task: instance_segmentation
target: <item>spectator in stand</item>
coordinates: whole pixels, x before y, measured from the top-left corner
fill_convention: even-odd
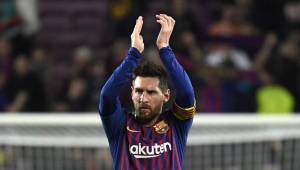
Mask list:
[[[16,3],[12,0],[4,0],[3,3],[3,7],[1,7],[0,18],[0,34],[2,34],[4,33],[10,36],[14,36],[15,33],[18,28],[22,22],[22,18],[17,14],[17,10],[15,4]]]
[[[176,48],[180,48],[181,47],[176,44],[180,42],[176,37],[185,31],[190,31],[197,36],[202,36],[201,34],[202,32],[203,34],[204,30],[202,23],[202,17],[200,14],[198,17],[194,17],[198,12],[200,7],[200,11],[201,11],[203,7],[202,7],[200,2],[194,1],[177,0],[171,0],[170,9],[172,14],[176,20],[177,22],[184,23],[176,28],[175,28],[174,32],[175,36],[174,37]]]
[[[45,49],[41,48],[35,48],[32,52],[32,71],[36,73],[41,80],[44,81],[46,77],[46,73],[51,64],[54,64],[49,62],[52,62],[50,61],[49,60],[48,55]]]
[[[237,92],[237,79],[236,81],[237,74],[237,70],[234,66],[230,61],[227,61],[217,68],[206,66],[202,69],[203,73],[202,72],[203,83],[199,90],[199,94],[201,111],[206,112],[235,112],[235,99]]]
[[[258,90],[257,94],[258,104],[258,110],[262,112],[284,112],[289,113],[297,110],[299,89],[299,77],[298,79],[299,69],[299,51],[297,47],[297,43],[299,42],[299,38],[296,33],[291,33],[284,41],[280,41],[275,34],[270,33],[266,38],[264,45],[257,54],[255,59],[256,67],[260,75],[262,82],[262,87]]]
[[[129,44],[129,42],[123,39],[116,39],[116,40],[113,44],[110,49],[110,56],[108,57],[106,62],[108,63],[108,73],[112,73],[114,68],[118,65],[120,64],[123,59],[123,58],[127,53],[128,48]]]
[[[8,84],[9,89],[8,90],[9,96],[11,103],[9,110],[10,111],[18,112],[23,111],[29,111],[34,112],[47,110],[45,99],[44,90],[44,85],[36,75],[32,72],[31,67],[31,63],[28,57],[23,55],[19,55],[14,62],[14,66],[13,75]]]
[[[87,111],[90,101],[88,87],[88,83],[85,78],[77,77],[75,77],[71,79],[70,82],[66,96],[66,99],[67,105],[69,108],[68,112],[69,111],[74,112],[79,112],[83,110]]]
[[[7,88],[9,79],[11,79],[12,71],[12,59],[11,48],[10,43],[8,39],[3,37],[0,37],[0,111],[2,112],[7,111],[9,103],[9,99],[7,91],[8,90]]]
[[[286,2],[285,7],[284,5],[284,10],[285,16],[287,20],[288,24],[290,28],[295,28],[299,29],[300,27],[300,2],[293,0],[295,1],[290,1]]]
[[[256,95],[257,99],[257,107],[258,105],[257,111],[261,114],[289,114],[294,111],[295,102],[294,98],[290,92],[283,86],[275,82],[274,78],[272,77],[270,73],[263,71],[264,72],[260,72],[260,78],[262,82],[262,85],[258,90]]]
[[[212,66],[217,66],[225,60],[229,60],[240,70],[247,70],[252,69],[252,64],[248,55],[242,49],[238,49],[232,42],[233,38],[238,38],[244,36],[252,36],[256,35],[258,31],[257,31],[253,25],[245,20],[245,14],[240,10],[236,4],[224,4],[222,7],[221,16],[219,20],[218,20],[210,26],[208,32],[210,37],[224,38],[224,41],[218,41],[220,42],[210,44],[208,54],[206,58],[207,63]],[[231,40],[225,38],[231,38]]]
[[[278,55],[275,59],[274,62],[276,75],[274,75],[278,81],[278,83],[285,87],[291,94],[295,100],[295,112],[299,112],[300,110],[300,76],[299,78],[300,70],[300,52],[299,48],[300,40],[300,36],[299,31],[291,31],[286,39],[281,43],[279,48],[278,51]]]
[[[73,77],[77,77],[78,76],[83,77],[86,79],[88,79],[89,75],[89,71],[92,64],[94,58],[92,50],[87,46],[82,46],[78,47],[74,50],[72,58],[69,72],[69,76]]]
[[[122,37],[126,37],[131,31],[131,27],[130,27],[135,21],[134,17],[135,19],[136,14],[141,14],[146,10],[142,10],[145,8],[144,5],[146,3],[139,2],[142,0],[114,0],[112,1],[111,2],[111,19],[115,35],[114,38]]]
[[[71,112],[87,111],[91,98],[90,96],[91,92],[91,73],[93,58],[93,54],[90,48],[86,46],[82,46],[75,49],[72,58],[71,64],[62,86],[62,90],[59,95],[58,100],[60,102],[56,102],[54,107],[59,110],[66,109],[63,111],[73,111]]]
[[[284,41],[280,41],[275,34],[271,33],[267,36],[264,46],[260,50],[256,56],[255,61],[257,69],[262,75],[265,79],[269,80],[270,79],[277,84],[285,88],[295,101],[295,106],[293,111],[297,111],[299,108],[299,88],[300,78],[299,80],[300,66],[299,57],[300,53],[298,48],[297,48],[300,41],[300,37],[297,32],[291,31],[287,37]]]
[[[260,30],[265,33],[272,32],[274,32],[280,35],[285,33],[287,26],[286,17],[285,19],[284,12],[284,7],[287,2],[286,0],[279,0],[273,1],[272,5],[271,5],[269,0],[257,0],[253,1],[253,9],[255,9],[253,15],[253,20],[255,23],[256,27]]]
[[[9,99],[6,93],[7,87],[6,88],[7,82],[7,80],[4,73],[2,72],[0,72],[0,112],[6,111],[9,103]]]
[[[243,45],[239,41],[248,37],[258,35],[258,31],[251,22],[247,22],[245,14],[246,15],[238,5],[233,3],[224,3],[221,10],[220,18],[210,25],[208,29],[208,34],[210,39],[212,43],[209,44],[208,53],[226,55],[229,51],[235,59],[248,65],[246,60],[249,60],[249,56],[243,51],[247,50],[238,48]],[[248,66],[243,65],[247,68]]]
[[[241,14],[243,14],[241,10],[242,9],[237,8],[237,5],[233,4],[225,4],[222,6],[220,19],[218,20],[210,26],[209,30],[209,34],[213,36],[233,37],[234,36],[252,35],[256,34],[257,31],[253,25],[245,20],[245,17]]]
[[[10,43],[8,39],[3,37],[0,37],[0,72],[1,72],[5,75],[6,79],[10,79],[11,78],[12,70],[12,51]]]
[[[90,77],[89,82],[90,82],[89,86],[90,90],[90,102],[88,105],[88,110],[91,111],[97,111],[94,105],[98,103],[98,98],[99,96],[97,92],[99,91],[99,85],[107,79],[107,75],[108,75],[106,66],[104,61],[100,60],[95,62],[94,62],[91,67],[90,74],[89,72]]]
[[[207,113],[216,112],[220,112],[223,110],[222,107],[222,89],[220,81],[220,77],[218,73],[215,69],[205,66],[203,66],[201,70],[202,71],[201,78],[203,81],[199,90],[198,95],[199,96],[195,98],[199,98],[199,102],[197,103],[198,111]]]
[[[234,2],[222,4],[220,18],[210,25],[207,32],[210,38],[209,40],[218,40],[216,41],[211,41],[207,43],[206,55],[203,57],[204,63],[208,66],[204,67],[203,82],[199,93],[200,101],[204,101],[201,107],[204,111],[213,112],[236,112],[255,111],[255,85],[256,75],[251,58],[247,52],[243,49],[237,47],[237,42],[240,38],[257,35],[259,31],[246,19],[250,13],[241,10],[244,9],[251,8],[247,1],[244,2],[236,1]],[[244,101],[239,99],[246,97]]]
[[[15,55],[24,54],[28,56],[30,56],[33,49],[34,49],[36,36],[41,27],[41,24],[39,18],[38,11],[37,0],[14,0],[17,12],[21,17],[23,22],[22,23],[20,32],[13,38],[13,40],[15,51]]]

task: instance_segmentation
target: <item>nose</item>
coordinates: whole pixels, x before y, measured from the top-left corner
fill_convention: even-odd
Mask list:
[[[143,103],[148,102],[148,98],[146,93],[144,91],[140,97],[140,102]]]

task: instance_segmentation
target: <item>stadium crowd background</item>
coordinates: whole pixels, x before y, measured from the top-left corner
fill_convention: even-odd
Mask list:
[[[179,60],[183,64],[190,76],[196,93],[197,101],[197,111],[206,113],[223,112],[284,112],[288,113],[299,112],[300,108],[300,30],[300,1],[296,0],[222,0],[119,0],[0,0],[0,112],[76,112],[97,111],[98,96],[101,85],[125,56],[130,45],[130,36],[136,17],[141,14],[144,18],[144,25],[142,33],[146,47],[143,55],[159,62],[158,53],[155,42],[160,26],[155,22],[155,14],[164,12],[174,17],[177,23],[171,42],[171,46],[175,51]]]

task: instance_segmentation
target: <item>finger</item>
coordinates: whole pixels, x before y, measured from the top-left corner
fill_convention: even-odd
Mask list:
[[[163,27],[168,26],[168,22],[166,18],[160,14],[161,15],[157,15],[157,18],[162,21],[162,26],[165,26]]]
[[[158,15],[156,15],[156,17],[158,20],[162,20],[164,18],[160,15],[162,14]]]
[[[165,29],[166,24],[165,23],[165,22],[161,20],[157,20],[155,21],[161,25],[161,27],[160,31]]]
[[[163,18],[165,18],[167,22],[168,26],[172,26],[172,22],[171,17],[165,14],[162,14]]]
[[[164,22],[161,20],[155,20],[162,26],[163,26]]]
[[[174,26],[176,21],[175,20],[174,18],[170,17],[170,18],[172,25],[173,26]]]
[[[142,32],[141,31],[143,24],[143,19],[140,15],[136,21],[136,22],[133,32],[134,34],[138,35]]]

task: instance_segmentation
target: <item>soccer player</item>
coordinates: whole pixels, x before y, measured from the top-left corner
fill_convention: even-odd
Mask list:
[[[131,38],[131,47],[126,58],[115,70],[101,90],[99,106],[99,111],[108,140],[110,149],[113,159],[113,165],[115,170],[129,170],[133,169],[144,170],[178,170],[183,169],[184,156],[187,136],[192,124],[193,116],[195,112],[195,98],[193,89],[189,78],[182,66],[178,62],[172,50],[169,46],[169,40],[175,24],[175,20],[171,17],[164,14],[156,15],[157,21],[161,27],[156,43],[159,50],[160,57],[167,71],[160,66],[149,62],[139,63],[144,48],[143,37],[140,35],[143,23],[142,16],[138,17]],[[134,105],[134,110],[131,114],[121,107],[121,103],[119,97],[122,87],[132,84],[131,98]],[[168,77],[169,75],[176,91],[175,101],[173,101],[172,108],[163,110],[163,105],[170,99],[170,90],[168,86]],[[130,81],[133,76],[132,82]]]

